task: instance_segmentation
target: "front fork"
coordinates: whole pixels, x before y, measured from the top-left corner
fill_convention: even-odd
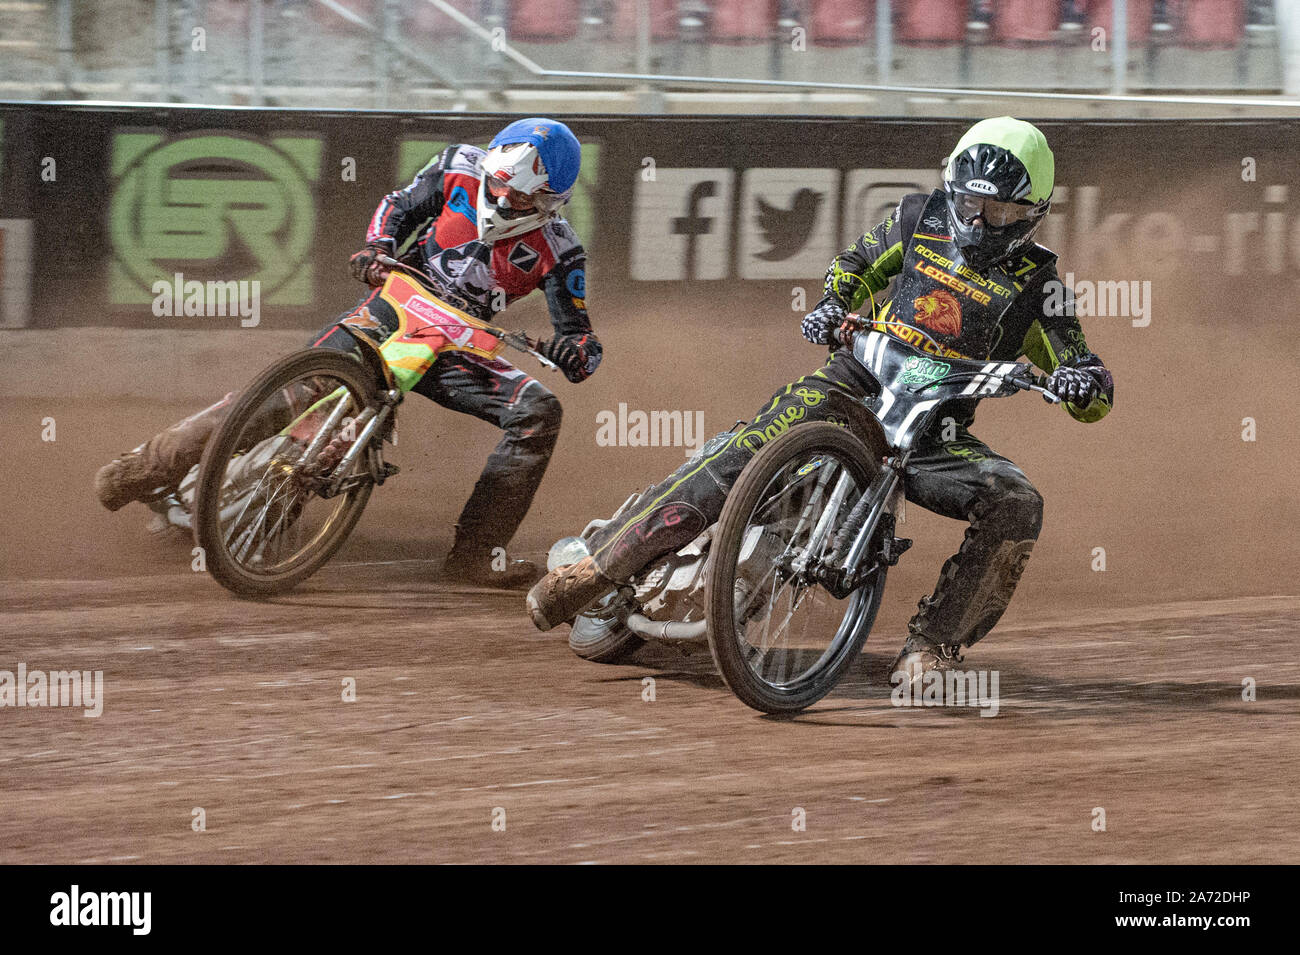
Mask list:
[[[901,493],[905,460],[904,456],[887,459],[885,467],[855,506],[838,534],[832,554],[824,566],[824,584],[837,599],[846,596],[861,586],[868,575],[874,571],[878,563],[892,567],[913,542],[909,539],[895,538],[894,533],[894,518],[889,506],[896,493]],[[868,552],[871,542],[879,538],[880,542],[874,561]]]
[[[357,458],[369,448],[372,439],[394,412],[397,405],[401,402],[403,395],[399,388],[391,388],[379,394],[380,406],[371,404],[361,414],[353,425],[360,428],[358,435],[334,469],[327,489],[322,493],[322,497],[332,497],[340,491]],[[379,485],[390,473],[389,466],[379,461],[372,476]]]

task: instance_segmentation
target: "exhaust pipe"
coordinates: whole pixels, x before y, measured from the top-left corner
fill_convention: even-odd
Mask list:
[[[647,639],[664,642],[695,642],[705,638],[707,630],[707,621],[703,620],[689,622],[673,621],[654,621],[639,613],[632,613],[627,616],[625,624],[637,635]]]

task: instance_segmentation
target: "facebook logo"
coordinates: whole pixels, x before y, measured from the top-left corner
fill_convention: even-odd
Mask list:
[[[657,169],[653,182],[638,178],[632,220],[631,278],[640,281],[656,281],[694,279],[721,279],[727,277],[732,214],[734,170],[722,168],[661,169]]]

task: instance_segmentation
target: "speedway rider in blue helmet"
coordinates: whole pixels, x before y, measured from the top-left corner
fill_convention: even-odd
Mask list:
[[[555,332],[540,349],[574,383],[583,381],[597,369],[603,353],[588,318],[585,299],[585,252],[576,234],[559,213],[572,194],[581,164],[581,145],[566,125],[550,118],[526,118],[507,125],[486,148],[453,143],[427,164],[409,185],[384,197],[371,219],[364,249],[350,258],[351,273],[372,288],[356,307],[315,335],[312,345],[347,350],[356,347],[343,322],[381,343],[398,328],[399,315],[378,293],[388,273],[380,258],[397,256],[409,238],[416,239],[399,259],[426,272],[449,302],[486,321],[523,295],[542,288]],[[448,408],[489,421],[504,430],[456,524],[455,541],[444,565],[444,575],[467,582],[509,587],[526,586],[537,578],[537,569],[528,561],[494,562],[525,516],[552,454],[561,422],[561,404],[546,387],[502,358],[488,359],[458,352],[442,355],[412,389]],[[229,397],[166,430],[98,471],[95,484],[100,502],[113,511],[132,501],[148,501],[170,494],[202,455],[203,447],[225,416]]]

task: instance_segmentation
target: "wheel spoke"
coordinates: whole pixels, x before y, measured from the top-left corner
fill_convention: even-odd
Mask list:
[[[218,533],[227,556],[248,573],[270,576],[306,558],[347,510],[352,499],[367,488],[364,480],[351,490],[326,499],[318,497],[303,472],[305,447],[325,447],[342,425],[339,413],[365,405],[342,380],[316,373],[278,387],[262,407],[253,409],[243,417],[243,429],[232,444],[238,451],[225,462],[226,483],[219,494]]]
[[[736,579],[744,581],[734,605],[735,634],[748,667],[767,685],[779,687],[812,677],[820,664],[834,656],[831,651],[840,635],[840,620],[850,605],[831,599],[811,575],[833,545],[834,531],[864,488],[854,480],[830,523],[831,533],[813,534],[827,505],[838,499],[830,493],[845,467],[836,457],[821,453],[789,461],[771,480],[751,512],[742,540],[757,534],[750,556],[736,568]],[[816,463],[815,472],[803,470]]]

